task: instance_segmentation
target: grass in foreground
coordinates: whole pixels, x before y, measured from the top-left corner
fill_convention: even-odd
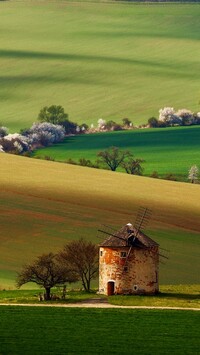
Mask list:
[[[0,306],[1,329],[0,333],[1,353],[4,354],[40,354],[111,354],[143,354],[147,355],[152,354],[158,355],[167,354],[197,354],[200,346],[199,329],[199,312],[185,311],[129,310],[81,309],[65,309],[26,307]]]
[[[0,60],[2,72],[0,79],[0,97],[1,101],[0,114],[2,124],[8,126],[14,131],[31,125],[36,119],[40,109],[45,105],[58,104],[63,105],[73,121],[86,122],[95,124],[100,117],[117,120],[128,117],[136,123],[145,123],[149,117],[157,115],[160,108],[166,106],[173,106],[177,109],[185,107],[195,111],[199,111],[199,86],[200,72],[198,59],[200,55],[199,40],[199,25],[200,7],[195,4],[170,4],[149,6],[145,4],[139,5],[115,2],[111,3],[56,1],[14,0],[12,1],[0,1]]]
[[[109,147],[114,146],[118,147],[122,149],[131,151],[135,157],[144,159],[145,163],[141,165],[144,167],[144,175],[150,175],[153,171],[157,171],[160,177],[164,177],[168,173],[173,173],[179,181],[188,181],[188,171],[192,165],[198,165],[200,160],[199,142],[200,142],[200,126],[194,126],[192,127],[186,127],[154,129],[137,130],[129,131],[113,132],[84,135],[66,138],[63,142],[46,148],[40,149],[34,152],[34,157],[42,157],[49,156],[58,161],[66,161],[70,158],[77,162],[81,158],[90,159],[93,163],[97,158],[97,153]],[[125,170],[119,168],[119,172]]]
[[[30,304],[38,303],[43,304],[62,304],[75,303],[84,301],[88,301],[88,302],[92,299],[108,299],[108,302],[114,305],[127,306],[135,306],[158,307],[172,307],[195,308],[200,308],[200,285],[173,285],[167,286],[161,285],[159,294],[155,296],[114,296],[107,298],[106,296],[97,294],[95,290],[90,293],[82,291],[77,291],[69,289],[66,296],[65,300],[62,299],[62,290],[58,288],[52,290],[52,294],[60,297],[60,299],[58,300],[47,302],[39,302],[38,297],[39,293],[43,293],[43,289],[37,290],[24,290],[0,291],[0,303],[10,304],[9,303],[15,304],[19,303]]]

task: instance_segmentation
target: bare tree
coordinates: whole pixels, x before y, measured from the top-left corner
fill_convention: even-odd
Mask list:
[[[103,151],[100,151],[97,156],[101,158],[97,160],[99,161],[97,162],[105,164],[113,171],[115,171],[120,164],[126,159],[124,158],[130,157],[133,155],[128,151],[127,150],[125,151],[120,150],[118,147],[109,147],[109,148]]]
[[[24,284],[31,282],[38,284],[39,286],[44,287],[45,291],[45,299],[50,301],[51,297],[51,288],[58,285],[63,285],[67,282],[73,282],[77,281],[77,276],[72,271],[67,263],[63,263],[63,261],[58,254],[48,253],[50,254],[45,254],[38,256],[36,260],[29,264],[24,265],[21,271],[17,276],[17,287],[20,288]]]
[[[188,178],[191,182],[191,183],[195,183],[198,179],[198,177],[199,171],[197,166],[195,165],[193,165],[190,169],[189,171]]]
[[[128,174],[138,175],[142,175],[143,171],[141,164],[146,161],[142,159],[137,159],[131,158],[127,161],[125,161],[121,163],[121,165],[125,170]]]
[[[60,254],[63,259],[78,276],[81,281],[85,291],[90,292],[91,280],[96,278],[98,273],[98,264],[99,266],[98,257],[98,246],[81,238],[80,240],[72,241],[65,245],[63,251],[60,252]]]

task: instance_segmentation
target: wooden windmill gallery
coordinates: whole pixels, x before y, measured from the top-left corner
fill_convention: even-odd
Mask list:
[[[154,241],[142,232],[150,216],[151,211],[145,208],[140,208],[134,226],[129,223],[124,226],[117,232],[108,230],[99,230],[99,232],[109,235],[104,241],[100,243],[99,268],[99,293],[108,295],[121,294],[155,294],[159,292],[159,245]]]

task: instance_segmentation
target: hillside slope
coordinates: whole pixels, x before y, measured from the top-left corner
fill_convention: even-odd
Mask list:
[[[43,161],[0,153],[1,166],[0,177],[0,226],[0,286],[14,284],[15,272],[20,269],[21,265],[41,253],[60,249],[67,240],[83,237],[98,243],[97,230],[103,223],[108,224],[117,229],[122,225],[129,222],[133,223],[139,206],[144,206],[152,209],[153,215],[146,232],[158,242],[162,247],[170,250],[170,258],[165,265],[161,265],[161,283],[197,283],[199,279],[198,260],[199,262],[200,244],[199,234],[200,226],[200,207],[199,203],[200,195],[200,186],[126,175],[121,173],[102,171],[59,163]]]
[[[41,108],[54,104],[63,106],[73,121],[97,124],[97,120],[101,117],[107,120],[112,119],[119,121],[128,116],[135,124],[147,122],[149,117],[157,115],[161,107],[170,106],[198,111],[200,70],[199,61],[200,52],[199,41],[200,36],[199,27],[200,7],[196,4],[177,4],[154,5],[122,3],[118,2],[113,3],[81,2],[38,0],[0,1],[0,61],[2,71],[0,77],[0,115],[2,124],[14,131],[31,125],[36,119]]]

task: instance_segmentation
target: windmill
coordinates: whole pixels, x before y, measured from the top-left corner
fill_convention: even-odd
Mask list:
[[[158,243],[143,232],[147,225],[151,217],[152,213],[150,209],[142,207],[139,207],[134,224],[129,223],[116,230],[111,227],[104,225],[98,230],[99,234],[98,237],[103,239],[99,245],[100,250],[99,257],[99,292],[106,295],[123,294],[156,294],[159,290],[159,262],[164,263],[168,258],[166,255],[167,250],[160,248]]]
[[[121,235],[120,236],[119,231],[117,231],[111,227],[106,225],[102,225],[102,229],[98,229],[98,232],[100,232],[99,238],[103,238],[103,234],[109,235],[110,239],[116,238],[123,245],[129,247],[128,252],[127,250],[126,257],[124,263],[123,272],[127,271],[127,266],[131,251],[133,247],[143,249],[149,249],[149,246],[146,245],[142,243],[141,242],[139,237],[146,227],[152,215],[152,211],[149,209],[144,207],[140,207],[137,213],[136,219],[134,225],[130,223],[127,224],[126,236]],[[168,258],[168,256],[166,255],[169,251],[165,249],[161,248],[162,252],[163,253],[159,253],[160,259],[159,257],[159,262],[163,264],[165,264],[165,262]]]

